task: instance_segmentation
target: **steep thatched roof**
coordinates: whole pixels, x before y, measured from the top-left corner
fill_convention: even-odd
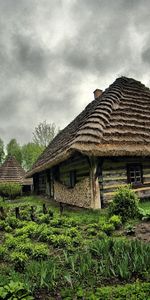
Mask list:
[[[15,157],[9,155],[3,164],[0,168],[0,182],[12,182],[19,183],[23,185],[31,185],[32,183],[32,179],[26,179],[25,177],[26,173],[24,170],[18,162]]]
[[[29,174],[30,175],[43,170],[64,160],[74,153],[74,151],[79,151],[88,155],[102,156],[135,155],[150,155],[150,90],[141,83],[131,78],[122,77],[117,79],[109,88],[105,90],[100,97],[93,101],[85,108],[83,112],[76,117],[66,128],[59,133],[49,145],[34,165]]]

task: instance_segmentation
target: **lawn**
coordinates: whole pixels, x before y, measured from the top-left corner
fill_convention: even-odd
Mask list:
[[[109,218],[107,214],[107,209],[99,211],[67,207],[65,207],[61,215],[59,205],[49,200],[43,199],[39,197],[25,197],[11,202],[1,200],[0,204],[4,209],[4,214],[0,220],[0,299],[37,299],[89,299],[93,300],[104,299],[110,299],[110,288],[112,291],[111,299],[148,299],[150,296],[149,288],[150,272],[150,244],[135,240],[129,240],[120,229],[121,225],[121,220],[116,216]],[[143,209],[147,211],[150,206],[147,202],[140,204]],[[19,217],[16,219],[15,208],[19,206]]]

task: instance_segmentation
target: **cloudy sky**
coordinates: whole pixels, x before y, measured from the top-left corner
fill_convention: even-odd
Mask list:
[[[54,122],[62,129],[66,125],[93,99],[93,91],[97,88],[104,89],[118,77],[123,75],[137,79],[150,86],[150,0],[144,0],[23,0],[0,0],[0,136],[6,143],[14,136],[20,144],[31,141],[33,128],[40,122],[45,120],[49,123]]]

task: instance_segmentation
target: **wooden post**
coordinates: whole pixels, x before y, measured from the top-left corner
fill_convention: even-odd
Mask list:
[[[102,207],[101,206],[100,191],[100,190],[98,178],[97,174],[98,162],[97,158],[93,157],[91,157],[89,158],[90,162],[90,169],[91,183],[92,195],[92,199],[91,208],[97,209]]]
[[[43,214],[47,214],[47,210],[45,202],[43,205]]]
[[[35,207],[31,206],[31,211],[30,216],[32,221],[35,221],[34,208]]]
[[[17,207],[15,208],[15,212],[16,218],[20,219],[18,218],[20,218],[20,214],[19,207]]]

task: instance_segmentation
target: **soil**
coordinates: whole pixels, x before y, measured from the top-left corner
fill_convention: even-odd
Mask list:
[[[150,221],[148,222],[142,222],[136,225],[135,228],[135,238],[136,238],[143,241],[148,242],[150,242]]]

